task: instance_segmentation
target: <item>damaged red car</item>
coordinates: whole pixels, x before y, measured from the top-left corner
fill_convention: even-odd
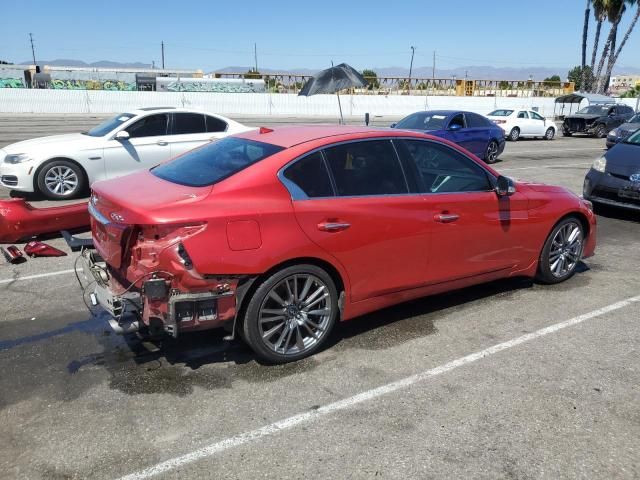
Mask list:
[[[514,181],[497,173],[470,153],[448,141],[417,132],[354,127],[307,126],[263,129],[222,139],[146,171],[94,184],[89,206],[95,252],[83,252],[86,274],[95,281],[91,300],[111,313],[114,329],[123,332],[145,328],[152,333],[176,336],[184,332],[224,327],[240,335],[260,357],[271,362],[288,362],[308,356],[323,346],[336,322],[415,298],[506,277],[527,276],[552,284],[571,278],[582,258],[593,255],[596,242],[596,221],[589,202],[560,187]]]

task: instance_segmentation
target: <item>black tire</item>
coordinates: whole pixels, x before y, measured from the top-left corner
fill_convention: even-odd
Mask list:
[[[555,131],[554,128],[550,127],[546,130],[544,138],[546,140],[553,140],[555,135]]]
[[[498,158],[498,154],[499,146],[495,140],[491,140],[487,146],[484,157],[484,161],[488,164],[492,164],[496,162]]]
[[[563,129],[562,132],[564,137],[570,137],[572,136],[572,132],[568,131],[570,130]]]
[[[85,172],[75,163],[70,160],[53,160],[44,164],[39,170],[37,176],[37,191],[49,199],[58,200],[76,198],[87,190],[87,178]],[[52,184],[53,177],[61,179],[59,184]],[[55,192],[58,187],[60,192]]]
[[[513,127],[508,136],[508,139],[511,141],[516,141],[519,139],[520,135],[520,129],[517,127]]]
[[[261,283],[250,298],[243,321],[243,337],[258,357],[267,362],[276,364],[296,361],[316,353],[323,346],[333,329],[339,313],[338,302],[338,296],[334,282],[328,273],[317,265],[301,264],[288,267],[273,273]],[[261,317],[268,303],[273,301],[271,293],[275,291],[286,304],[291,298],[284,300],[281,295],[283,282],[288,282],[295,277],[300,279],[313,278],[321,288],[326,287],[325,295],[320,295],[323,299],[320,304],[331,311],[316,324],[323,325],[323,329],[317,329],[313,336],[308,335],[303,342],[309,340],[312,344],[299,351],[294,351],[299,347],[291,344],[290,340],[295,344],[301,333],[308,333],[302,327],[307,318],[306,313],[303,319],[297,320],[287,307],[293,307],[293,302],[283,309],[282,315],[284,319],[270,322]],[[277,352],[280,339],[276,340],[275,346],[270,344],[269,339],[285,334],[288,330],[293,331],[291,339],[284,339],[283,352]],[[304,285],[293,284],[298,286],[296,296],[304,297]],[[271,336],[265,338],[261,328],[275,331]],[[301,315],[303,302],[294,309]],[[282,321],[282,330],[275,330],[279,321]],[[279,315],[271,309],[267,309],[270,315]],[[288,322],[293,323],[298,322],[299,326],[288,326]],[[293,351],[287,353],[286,349],[290,346]],[[309,291],[315,289],[314,285]]]
[[[605,125],[603,124],[598,124],[594,132],[594,136],[597,138],[606,138],[607,134],[608,133]]]
[[[585,235],[584,227],[581,221],[574,216],[570,216],[563,219],[555,225],[548,237],[541,252],[539,259],[538,270],[536,278],[540,283],[551,284],[559,283],[568,279],[575,273],[576,268],[580,261],[584,245]],[[571,231],[575,227],[580,231],[575,248],[570,248],[562,242],[558,243],[558,236],[563,229]],[[556,266],[557,271],[552,271],[552,266]],[[558,266],[557,262],[568,262],[562,264]],[[568,268],[563,272],[563,264]],[[568,251],[573,257],[568,257]]]

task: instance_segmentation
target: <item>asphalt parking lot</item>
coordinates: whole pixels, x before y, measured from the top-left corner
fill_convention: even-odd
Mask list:
[[[160,349],[155,345],[111,334],[104,317],[88,314],[72,271],[75,256],[33,259],[21,265],[0,264],[0,478],[58,479],[233,478],[485,478],[489,479],[568,478],[639,478],[640,472],[640,278],[638,274],[640,215],[604,209],[599,215],[597,255],[584,261],[575,277],[560,285],[545,286],[521,279],[502,281],[410,302],[338,325],[326,349],[312,358],[282,366],[262,366],[241,342],[225,342],[218,331],[183,336]],[[496,169],[512,177],[564,185],[579,194],[585,172],[604,147],[604,140],[560,137],[553,141],[523,140],[508,144]],[[0,118],[0,145],[49,132],[76,131],[99,121],[86,116]],[[292,122],[293,119],[238,119],[257,126]],[[60,238],[49,243],[64,248]]]

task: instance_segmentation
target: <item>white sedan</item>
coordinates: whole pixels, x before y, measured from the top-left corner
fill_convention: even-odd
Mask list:
[[[83,133],[50,136],[19,142],[0,149],[0,184],[11,189],[26,192],[38,192],[51,199],[63,199],[72,198],[84,193],[93,182],[125,175],[140,169],[150,168],[169,159],[213,140],[252,129],[230,119],[209,113],[191,110],[164,107],[160,108],[143,108],[120,114]]]
[[[498,109],[489,113],[487,117],[505,131],[505,137],[511,141],[515,141],[522,137],[540,137],[548,140],[552,140],[556,134],[557,128],[555,124],[552,120],[548,120],[535,111],[520,109]]]

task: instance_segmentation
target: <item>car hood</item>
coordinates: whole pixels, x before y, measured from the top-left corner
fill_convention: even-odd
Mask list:
[[[627,176],[636,173],[640,173],[640,145],[633,145],[622,142],[624,143],[619,143],[606,152],[605,157],[607,161],[606,166],[606,172],[618,175]]]
[[[565,120],[568,119],[577,119],[594,120],[598,118],[602,117],[602,115],[592,114],[572,114],[574,115],[569,115],[565,116]]]
[[[555,185],[550,185],[526,180],[522,180],[518,179],[517,182],[518,185],[522,185],[526,188],[533,191],[537,192],[552,193],[566,193],[570,191],[564,187],[559,186]]]
[[[4,147],[3,150],[8,154],[29,153],[43,149],[50,151],[56,150],[59,147],[63,147],[66,151],[73,149],[91,148],[95,146],[95,142],[99,138],[79,133],[74,133],[70,134],[66,134],[42,137],[18,142]]]
[[[619,131],[624,132],[632,133],[640,128],[640,123],[624,123],[618,127]]]

